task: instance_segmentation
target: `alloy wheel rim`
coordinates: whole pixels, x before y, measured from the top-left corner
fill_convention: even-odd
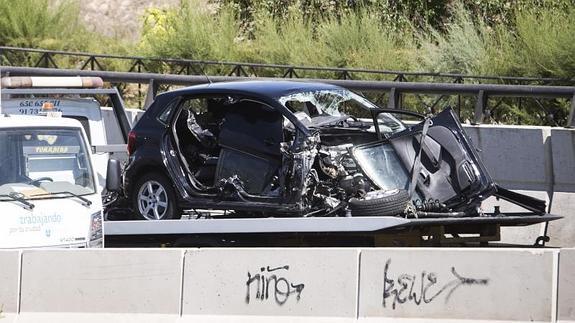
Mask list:
[[[163,186],[158,181],[148,180],[140,188],[138,194],[138,208],[141,215],[148,220],[159,220],[164,218],[168,209],[168,198],[167,193]]]

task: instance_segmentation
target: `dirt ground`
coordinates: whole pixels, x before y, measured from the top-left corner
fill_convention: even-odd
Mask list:
[[[141,29],[142,23],[142,16],[146,8],[155,7],[163,7],[176,6],[183,0],[84,0],[80,2],[80,8],[81,14],[89,27],[94,30],[109,36],[114,36],[132,40],[136,39]]]

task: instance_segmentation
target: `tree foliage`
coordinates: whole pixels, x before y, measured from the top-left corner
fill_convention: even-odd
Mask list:
[[[80,19],[78,0],[0,0],[0,45],[163,57],[313,66],[359,68],[486,75],[548,77],[564,79],[560,84],[575,85],[575,0],[207,0],[182,0],[178,7],[163,9],[152,8],[145,11],[141,37],[134,46],[124,40],[107,37],[89,31]],[[504,122],[554,125],[565,123],[570,104],[565,101],[546,101],[543,109],[538,102],[503,100],[491,112],[491,120]],[[39,59],[30,54],[10,57],[12,64],[23,64]],[[125,63],[103,59],[99,61],[108,69],[127,70]],[[158,63],[145,66],[148,71],[173,72],[173,67]],[[334,77],[326,72],[310,71],[300,72],[300,77]],[[82,62],[55,57],[59,66],[75,67]],[[223,72],[224,67],[210,66],[199,72],[214,74]],[[385,78],[385,75],[355,74],[354,78]],[[258,76],[277,76],[274,70],[259,71]],[[419,110],[426,109],[420,102],[405,100]],[[466,113],[472,110],[473,101],[465,99]]]
[[[48,0],[20,0],[16,1],[8,0],[0,0],[0,43],[6,45],[26,47],[31,47],[67,49],[75,49],[79,46],[76,36],[78,32],[84,29],[79,22],[78,8],[77,3],[68,1],[59,2],[53,6],[50,5]]]

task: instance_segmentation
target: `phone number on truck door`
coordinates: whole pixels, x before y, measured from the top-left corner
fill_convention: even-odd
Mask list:
[[[49,110],[43,110],[40,108],[19,108],[18,111],[19,114],[26,115],[37,115],[43,112],[62,112],[62,110],[58,108],[54,108]]]

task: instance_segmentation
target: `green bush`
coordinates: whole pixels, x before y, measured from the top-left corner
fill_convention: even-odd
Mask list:
[[[425,71],[466,74],[471,75],[478,75],[485,74],[488,70],[489,60],[488,49],[492,35],[491,29],[482,21],[475,22],[470,13],[461,4],[454,7],[452,21],[446,24],[444,32],[431,28],[425,32],[418,32],[420,48],[418,57],[419,69]]]
[[[318,42],[314,34],[312,26],[304,20],[301,12],[295,11],[283,18],[281,23],[272,17],[265,15],[261,15],[256,19],[251,31],[251,39],[244,40],[253,48],[252,57],[246,57],[246,61],[268,63],[302,65],[311,65],[325,63],[327,53],[324,45]],[[247,56],[248,52],[243,54]]]
[[[208,8],[202,8],[199,1],[182,2],[181,7],[174,9],[148,9],[144,18],[144,25],[139,49],[144,54],[160,57],[171,57],[210,60],[233,60],[237,47],[235,39],[238,35],[239,29],[233,16],[226,10],[220,11],[218,15],[213,14]]]
[[[371,69],[400,70],[412,70],[413,37],[408,33],[395,31],[392,26],[380,23],[376,15],[363,9],[346,13],[338,19],[332,18],[321,23],[317,29],[317,39],[328,49],[327,58],[322,65],[342,67],[351,67]]]
[[[206,0],[184,0],[174,9],[146,9],[141,37],[136,44],[88,31],[79,18],[78,0],[0,0],[0,44],[4,45],[169,58],[185,58],[199,60],[230,61],[309,66],[359,68],[386,70],[453,73],[481,75],[551,77],[564,79],[560,84],[571,85],[575,84],[575,1],[571,0],[351,0],[213,0],[206,6]],[[534,100],[490,102],[495,107],[487,121],[540,124],[563,124],[567,117],[569,102],[556,100],[546,101],[544,110]],[[152,62],[146,62],[145,71],[171,73],[182,71],[182,65]],[[40,54],[10,55],[11,64],[32,65],[39,59]],[[100,63],[108,70],[128,70],[130,62],[101,58]],[[319,78],[338,78],[338,72],[298,71],[298,77]],[[231,66],[209,65],[192,73],[228,74]],[[54,58],[59,67],[79,68],[82,60],[58,56]],[[259,76],[282,76],[283,70],[254,68],[245,72]],[[424,112],[433,100],[420,101],[409,95],[404,102]],[[474,99],[464,97],[462,117],[472,116]],[[385,79],[386,75],[354,73],[351,78]],[[455,99],[451,98],[446,104],[456,105]],[[411,81],[421,80],[410,76]]]
[[[408,34],[404,35],[393,30],[391,26],[380,23],[377,16],[365,10],[349,11],[337,16],[319,17],[312,23],[297,6],[288,7],[280,20],[263,11],[255,12],[252,22],[248,28],[234,18],[234,7],[226,6],[219,9],[217,14],[207,11],[196,10],[197,6],[194,1],[183,4],[180,8],[163,10],[154,9],[147,11],[140,49],[144,55],[160,57],[170,57],[296,65],[344,67],[356,67],[376,69],[391,69],[402,70],[410,68],[410,55],[413,45],[412,36]],[[322,77],[321,73],[307,72],[307,77]]]
[[[491,26],[479,17],[473,17],[471,12],[460,5],[454,7],[451,21],[447,23],[444,31],[433,29],[418,33],[419,44],[418,69],[425,71],[479,75],[523,76],[561,78],[566,80],[558,84],[573,85],[575,80],[575,36],[575,7],[555,4],[550,6],[540,5],[535,8],[517,7],[512,17],[513,25],[509,26],[501,22]],[[500,102],[490,102],[492,106],[497,105],[487,120],[508,123],[524,124],[557,125],[565,124],[570,108],[569,103],[559,100],[547,100],[543,108],[540,102],[530,99],[522,101],[521,105],[515,100],[506,99]],[[464,100],[465,114],[470,117],[474,101]]]
[[[531,10],[519,13],[516,21],[517,34],[515,48],[517,54],[515,60],[508,56],[509,61],[514,63],[514,68],[523,74],[528,75],[547,77],[574,78],[575,74],[575,8],[569,8],[568,10],[554,9],[539,11]]]
[[[132,47],[125,41],[115,38],[108,37],[88,30],[80,19],[79,12],[79,2],[75,0],[52,1],[48,0],[0,0],[0,45],[31,48],[102,53],[126,54],[133,53]],[[42,55],[38,53],[26,54],[20,53],[8,55],[9,62],[14,65],[23,65],[36,64]],[[80,68],[84,59],[62,56],[56,56],[52,58],[57,66],[71,68]],[[109,60],[101,60],[100,63],[107,69],[113,70],[126,68],[126,63]]]
[[[77,37],[85,31],[84,27],[80,24],[78,12],[79,8],[77,2],[65,1],[60,2],[51,7],[48,0],[20,0],[16,1],[8,0],[0,0],[0,43],[5,45],[25,47],[77,50],[83,48],[83,44]]]

